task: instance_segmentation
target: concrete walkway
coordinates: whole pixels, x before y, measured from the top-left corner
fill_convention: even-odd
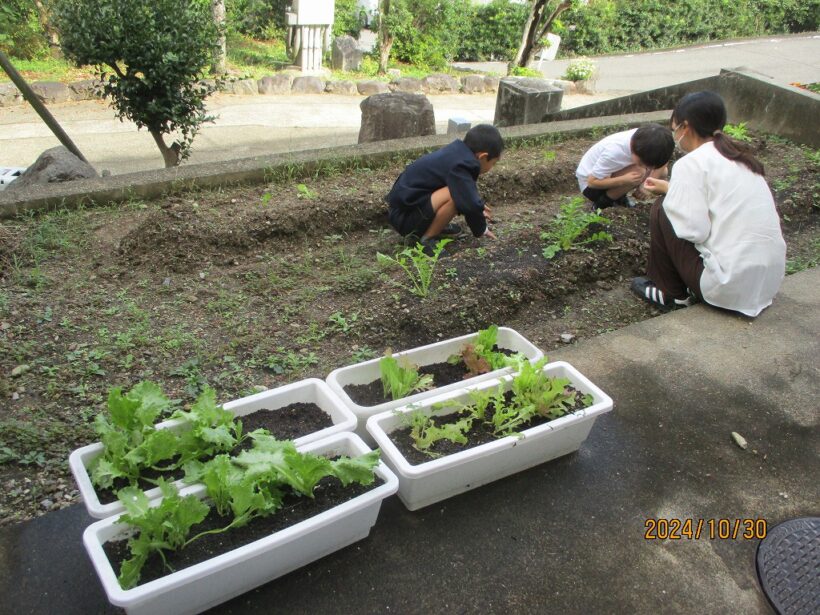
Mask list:
[[[820,272],[819,268],[788,277],[774,305],[753,321],[701,305],[648,320],[553,353],[551,358],[568,360],[615,399],[615,411],[599,419],[581,451],[411,514],[395,497],[387,500],[369,538],[218,607],[214,613],[438,614],[465,613],[640,613],[771,613],[758,584],[754,565],[757,540],[719,539],[645,540],[647,518],[706,520],[765,519],[770,529],[786,519],[820,513],[820,413],[818,409],[820,350]],[[111,612],[79,539],[89,519],[79,505],[0,531],[0,613],[81,614]],[[750,445],[743,451],[731,439],[733,430],[743,435]]]

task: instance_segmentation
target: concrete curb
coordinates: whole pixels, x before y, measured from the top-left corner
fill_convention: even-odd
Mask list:
[[[268,182],[285,173],[290,176],[329,167],[349,167],[364,163],[368,165],[388,163],[393,160],[411,158],[449,143],[453,138],[444,134],[426,137],[418,137],[241,159],[217,163],[208,163],[100,178],[86,179],[60,184],[32,186],[22,194],[11,192],[0,193],[0,219],[12,217],[22,213],[59,208],[71,208],[124,201],[135,198],[155,198],[165,193],[194,188],[203,188],[234,184],[247,184]],[[581,136],[595,129],[637,126],[649,122],[666,121],[669,111],[631,114],[510,127],[501,130],[508,146],[532,140],[559,135],[566,137]]]

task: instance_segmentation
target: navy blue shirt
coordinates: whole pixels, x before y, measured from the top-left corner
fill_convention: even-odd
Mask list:
[[[479,194],[476,182],[480,172],[480,164],[474,153],[460,140],[455,141],[437,151],[425,155],[410,164],[397,179],[387,197],[387,202],[391,208],[416,208],[424,205],[435,191],[446,186],[449,190],[458,212],[463,215],[473,234],[477,237],[483,235],[487,228],[484,212],[484,203]]]

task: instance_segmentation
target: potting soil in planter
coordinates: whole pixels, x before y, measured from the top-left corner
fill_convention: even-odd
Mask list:
[[[261,409],[244,416],[236,417],[243,425],[243,435],[258,429],[265,429],[278,440],[293,440],[333,425],[331,417],[317,405],[313,403],[298,402],[273,410]],[[138,483],[138,487],[143,490],[149,490],[156,486],[153,481],[161,477],[174,481],[184,478],[184,471],[180,469],[171,472],[163,472],[145,469]],[[117,501],[116,491],[128,486],[128,481],[123,479],[115,479],[113,488],[109,489],[95,488],[101,504],[108,504]],[[235,455],[251,446],[252,441],[248,440],[236,447],[230,454]]]
[[[442,362],[418,367],[419,375],[432,375],[435,389],[436,388],[459,382],[475,375],[470,373],[464,361],[461,360],[457,363]],[[385,396],[381,380],[377,379],[369,383],[361,385],[347,385],[342,388],[356,404],[367,407],[380,405],[393,399]],[[512,357],[514,352],[508,349],[499,348],[495,346],[493,350]]]
[[[488,424],[491,420],[495,410],[493,403],[487,406],[485,421],[473,421],[471,428],[466,434],[467,444],[456,443],[448,440],[438,440],[429,447],[426,452],[420,451],[414,447],[414,442],[410,435],[411,427],[402,427],[392,432],[388,435],[399,451],[411,465],[417,465],[428,462],[436,458],[453,454],[497,440],[500,436],[494,435],[492,425]],[[434,417],[434,424],[438,426],[456,422],[464,416],[460,413],[456,412],[451,414]],[[541,416],[536,416],[520,427],[519,432],[550,422],[555,419]],[[567,414],[586,407],[583,401],[584,395],[569,386],[568,388],[575,398],[574,404]],[[509,403],[512,399],[514,394],[510,391],[506,391],[504,398]]]
[[[378,475],[373,483],[366,486],[356,483],[344,487],[336,477],[326,477],[320,480],[315,489],[313,499],[292,494],[285,496],[282,508],[270,516],[255,519],[246,526],[231,529],[221,533],[202,536],[181,550],[165,552],[166,567],[159,555],[153,554],[142,568],[139,585],[158,579],[174,571],[179,571],[250,543],[303,521],[355,498],[385,483]],[[126,539],[105,543],[103,547],[115,573],[119,575],[122,562],[131,557]],[[213,508],[203,522],[192,527],[190,537],[209,530],[223,528],[231,522],[231,517],[221,517]]]

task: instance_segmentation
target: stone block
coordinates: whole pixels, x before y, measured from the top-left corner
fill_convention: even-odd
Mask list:
[[[93,79],[89,79],[71,83],[68,86],[70,95],[70,99],[75,101],[90,100],[98,98],[102,98],[102,82]]]
[[[423,86],[423,90],[427,93],[452,93],[459,92],[461,85],[459,81],[450,75],[444,74],[434,74],[426,77],[422,80]]]
[[[498,90],[500,79],[494,76],[485,76],[484,79],[485,87],[485,91],[490,92],[494,92]]]
[[[240,79],[232,82],[230,92],[236,95],[255,95],[259,93],[258,84],[255,79]]]
[[[423,93],[423,85],[421,79],[405,77],[404,78],[400,78],[391,82],[390,86],[392,90],[396,92],[417,93]]]
[[[2,107],[20,104],[23,102],[23,97],[17,88],[11,83],[0,84],[0,107]]]
[[[357,83],[350,81],[328,81],[326,85],[325,91],[329,93],[345,95],[357,95],[358,93]]]
[[[369,96],[376,94],[388,93],[390,91],[387,83],[376,80],[369,80],[365,81],[357,82],[357,89],[359,94]]]
[[[358,142],[360,143],[420,136],[435,135],[435,119],[433,107],[429,100],[423,95],[399,92],[372,95],[361,102],[362,118]]]
[[[356,71],[360,70],[363,56],[363,52],[359,49],[356,39],[350,36],[345,35],[334,38],[332,45],[332,50],[331,65],[334,70],[351,71]]]
[[[321,78],[313,76],[302,76],[294,78],[291,90],[293,93],[304,94],[319,94],[324,92],[325,88],[325,82]]]
[[[498,127],[540,123],[545,114],[556,112],[560,110],[563,94],[563,90],[552,85],[548,80],[540,79],[513,77],[508,77],[500,80],[496,103],[494,124]]]
[[[462,90],[464,94],[483,93],[486,88],[484,77],[480,75],[468,75],[461,78]]]
[[[262,77],[258,82],[258,90],[260,94],[267,95],[279,95],[290,94],[292,88],[293,76],[286,73],[276,73],[278,74]]]
[[[30,85],[32,90],[39,99],[46,104],[62,103],[70,101],[70,90],[65,84],[57,82],[35,82]]]
[[[6,192],[23,190],[31,185],[37,184],[58,183],[85,178],[98,177],[97,172],[87,163],[81,160],[61,145],[44,151],[30,167],[6,188]]]
[[[471,127],[471,122],[464,118],[457,117],[448,119],[447,136],[463,136]]]

